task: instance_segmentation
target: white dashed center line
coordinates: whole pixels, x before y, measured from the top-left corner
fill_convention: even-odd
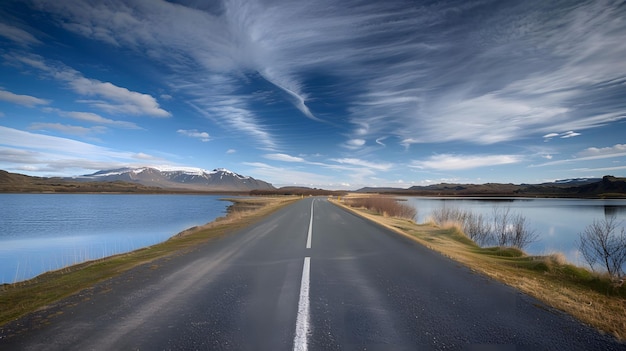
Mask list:
[[[306,351],[308,348],[307,340],[309,332],[309,284],[310,262],[310,257],[305,257],[304,262],[302,278],[300,292],[296,325],[296,332],[293,351]]]
[[[312,233],[313,219],[313,206],[315,202],[315,198],[312,202],[311,207],[310,221],[308,231],[307,241],[306,244],[306,248],[309,249],[311,248]]]

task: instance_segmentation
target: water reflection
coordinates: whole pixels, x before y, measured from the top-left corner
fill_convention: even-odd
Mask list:
[[[580,265],[586,265],[578,251],[576,242],[580,233],[595,220],[600,220],[614,215],[618,221],[622,221],[622,226],[626,226],[626,200],[616,199],[545,199],[523,198],[447,198],[425,197],[406,197],[407,203],[413,205],[418,211],[416,218],[417,223],[423,223],[428,221],[432,211],[444,206],[457,208],[471,211],[476,214],[482,214],[489,218],[493,213],[494,207],[508,207],[512,212],[521,214],[529,220],[529,226],[539,234],[539,240],[529,245],[525,250],[530,254],[547,254],[555,252],[562,252],[570,262]]]
[[[2,213],[0,217],[0,283],[10,283],[31,278],[46,271],[59,269],[73,264],[126,252],[158,243],[187,228],[209,222],[223,214],[230,202],[220,201],[220,197],[204,195],[118,195],[86,194],[0,194]]]
[[[605,217],[609,217],[613,216],[618,217],[622,216],[626,216],[626,207],[613,205],[605,204],[604,209]]]

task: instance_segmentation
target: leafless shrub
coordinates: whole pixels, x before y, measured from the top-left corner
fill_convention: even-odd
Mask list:
[[[530,228],[528,224],[527,218],[519,214],[514,214],[511,219],[511,225],[508,233],[509,241],[508,246],[516,247],[522,249],[531,243],[538,239],[538,235],[535,230]]]
[[[492,235],[495,245],[507,247],[515,247],[520,249],[524,249],[528,245],[538,239],[538,235],[535,230],[530,228],[529,223],[526,217],[518,213],[511,213],[510,208],[508,207],[499,207],[497,206],[493,208],[493,231]]]
[[[345,200],[346,204],[353,207],[359,207],[366,208],[386,216],[402,218],[414,220],[417,214],[417,210],[412,206],[401,203],[391,197],[377,196],[371,196],[373,197],[354,198]]]
[[[553,252],[547,255],[546,255],[553,263],[559,266],[562,266],[569,263],[566,257],[563,253],[559,252]]]
[[[432,220],[439,225],[443,225],[447,223],[456,223],[460,222],[462,223],[464,219],[465,213],[459,209],[455,207],[450,207],[445,205],[433,210],[431,214]]]
[[[588,225],[582,233],[579,233],[579,238],[578,247],[584,258],[593,271],[597,265],[602,265],[613,278],[619,278],[622,272],[622,267],[626,261],[626,234],[623,226],[618,233],[618,228],[623,223],[617,220],[615,216],[611,216],[602,220],[594,220],[592,224]]]
[[[480,246],[487,245],[491,240],[491,235],[490,226],[488,222],[485,217],[481,214],[475,214],[471,212],[466,212],[465,219],[463,225],[463,230],[467,236]]]
[[[432,212],[431,216],[435,223],[439,225],[458,225],[466,235],[480,246],[495,245],[505,247],[515,247],[521,249],[525,248],[529,244],[537,240],[538,236],[534,230],[530,228],[528,219],[520,214],[512,214],[509,207],[494,207],[492,211],[492,216],[490,220],[481,214],[475,214],[470,211],[466,211],[453,207],[442,206]]]
[[[510,236],[509,226],[510,208],[508,207],[505,208],[497,206],[494,206],[492,212],[493,227],[492,228],[492,235],[496,245],[504,247],[505,246],[509,246]]]

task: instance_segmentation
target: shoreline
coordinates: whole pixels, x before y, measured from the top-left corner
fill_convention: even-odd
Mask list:
[[[528,255],[520,250],[496,247],[480,248],[455,226],[440,227],[433,224],[418,224],[411,220],[386,216],[361,208],[354,208],[334,199],[331,202],[355,214],[389,229],[449,258],[467,267],[475,273],[480,274],[504,283],[538,299],[551,307],[564,312],[604,333],[609,333],[622,342],[626,342],[626,286],[615,287],[610,280],[599,274],[595,274],[585,269],[563,261],[556,255],[541,256],[537,255]]]
[[[241,196],[161,194],[117,194],[109,193],[87,194],[7,194],[0,197],[8,205],[5,224],[0,237],[0,285],[23,282],[48,272],[65,269],[70,266],[130,252],[162,243],[193,226],[203,226],[228,213],[236,204],[234,199]]]
[[[174,235],[163,242],[131,251],[84,262],[40,274],[33,278],[15,283],[0,284],[0,326],[27,314],[35,311],[55,302],[89,288],[99,282],[109,279],[138,266],[149,264],[153,261],[173,255],[187,252],[197,246],[233,232],[249,225],[263,218],[267,215],[287,205],[300,199],[300,197],[262,197],[264,198],[228,199],[236,203],[228,207],[233,209],[224,216],[204,225],[190,228]],[[254,209],[250,209],[250,205],[254,205]],[[247,207],[247,211],[240,210]]]

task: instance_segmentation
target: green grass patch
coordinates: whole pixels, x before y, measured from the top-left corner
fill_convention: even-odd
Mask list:
[[[514,257],[516,258],[525,256],[525,253],[521,250],[517,248],[511,247],[490,247],[486,248],[480,248],[474,251],[481,254],[497,256],[504,257]]]

